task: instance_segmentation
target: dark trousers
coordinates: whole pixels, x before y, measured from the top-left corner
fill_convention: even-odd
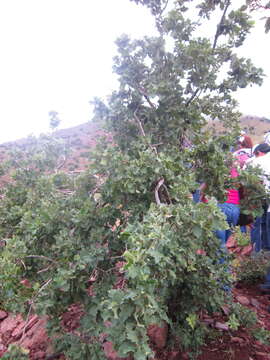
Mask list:
[[[269,251],[270,249],[270,214],[267,210],[268,206],[264,206],[264,212],[262,216],[256,218],[254,223],[252,225],[251,233],[250,233],[252,245],[253,243],[255,252],[260,252],[258,251],[264,250]]]

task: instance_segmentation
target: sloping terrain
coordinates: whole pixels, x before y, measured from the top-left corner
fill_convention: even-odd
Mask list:
[[[100,127],[97,123],[89,122],[73,127],[56,131],[53,133],[55,137],[62,138],[65,142],[68,149],[70,153],[63,167],[64,170],[71,171],[84,169],[88,162],[87,155],[87,151],[95,145],[98,137],[105,135],[105,133]],[[33,140],[30,136],[13,142],[9,142],[0,144],[0,161],[3,161],[5,157],[7,152],[15,146],[23,151],[30,145]]]
[[[63,168],[68,171],[71,171],[84,169],[88,162],[87,151],[95,145],[98,137],[102,136],[111,137],[101,129],[99,124],[92,122],[88,122],[77,126],[65,129],[58,130],[54,132],[54,136],[64,139],[70,151],[70,154]],[[245,115],[240,118],[241,128],[249,134],[255,142],[262,142],[264,133],[270,129],[270,119],[258,117],[257,116]],[[16,141],[0,144],[0,163],[4,159],[7,151],[15,145],[19,147],[23,151],[31,141],[31,137],[28,138],[20,139]]]
[[[210,317],[205,314],[201,315],[201,319],[209,329],[209,337],[206,344],[201,350],[198,360],[270,360],[270,346],[265,344],[253,337],[247,329],[240,327],[236,330],[230,329],[227,324],[228,318],[228,309],[224,308],[223,312],[215,314],[215,316]],[[1,310],[0,313],[0,357],[4,354],[10,344],[15,344],[27,350],[31,360],[39,360],[66,359],[63,355],[54,353],[51,346],[50,340],[46,334],[46,319],[40,319],[35,315],[25,320],[19,315],[14,317]],[[232,293],[234,302],[238,302],[256,313],[258,318],[258,322],[261,327],[270,331],[270,318],[269,314],[270,302],[270,296],[259,292],[256,285],[246,286],[238,283]],[[187,360],[191,359],[187,354],[176,348],[173,350],[165,347],[168,343],[168,332],[159,330],[150,336],[152,347],[156,354],[154,360]],[[72,333],[78,326],[80,317],[82,313],[80,306],[76,305],[70,307],[69,311],[63,315],[62,324],[67,331]],[[132,360],[119,358],[113,349],[110,342],[106,341],[102,344],[108,360]]]
[[[248,115],[241,117],[240,122],[243,129],[247,131],[247,133],[251,134],[252,140],[253,138],[254,143],[259,143],[263,141],[263,137],[264,133],[270,130],[270,119],[264,117],[260,117]]]
[[[270,119],[264,118],[266,117],[261,117],[250,115],[245,115],[240,118],[240,126],[242,130],[246,131],[246,132],[252,139],[254,144],[263,142],[263,139],[264,133],[270,130]],[[218,120],[215,120],[208,123],[212,126],[214,126],[217,131],[221,130],[222,128]]]

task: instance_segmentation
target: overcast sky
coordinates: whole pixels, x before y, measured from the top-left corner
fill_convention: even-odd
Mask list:
[[[154,24],[148,10],[126,0],[0,0],[0,116],[1,122],[0,143],[20,138],[32,133],[36,134],[49,129],[49,111],[57,111],[61,120],[61,128],[74,126],[89,121],[92,116],[89,101],[95,96],[107,96],[116,85],[116,81],[112,75],[112,58],[116,53],[114,40],[124,32],[134,37],[154,34]],[[270,79],[270,63],[268,47],[270,35],[264,35],[263,20],[256,27],[242,52],[246,56],[251,57],[256,65],[264,68],[265,73],[269,75],[261,88],[257,87],[242,90],[237,96],[240,105],[239,110],[246,114],[270,117],[269,101]]]

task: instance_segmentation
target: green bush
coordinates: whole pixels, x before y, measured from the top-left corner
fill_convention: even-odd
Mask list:
[[[268,254],[264,252],[260,252],[250,257],[245,258],[237,263],[237,266],[233,267],[236,274],[236,281],[249,284],[257,283],[260,280],[264,279],[267,271],[270,266],[270,259]]]
[[[215,40],[212,45],[209,39],[195,36],[200,23],[184,17],[183,6],[190,2],[182,0],[176,3],[174,9],[162,17],[161,13],[156,18],[159,36],[132,41],[125,35],[117,40],[119,56],[115,57],[114,70],[119,77],[119,89],[112,94],[105,103],[98,99],[94,100],[95,120],[107,123],[107,129],[112,132],[113,142],[100,142],[92,156],[90,168],[78,176],[55,174],[67,148],[57,139],[44,136],[32,141],[29,151],[16,151],[10,159],[13,180],[3,191],[0,206],[0,234],[6,241],[6,246],[1,249],[0,276],[1,302],[5,309],[30,314],[34,312],[48,317],[48,329],[56,341],[57,351],[64,352],[70,359],[104,359],[101,343],[105,333],[107,341],[112,341],[119,356],[133,355],[135,360],[145,360],[153,355],[147,334],[148,325],[168,323],[173,338],[180,339],[181,347],[195,353],[203,342],[205,329],[198,319],[199,312],[213,313],[220,310],[221,306],[229,301],[223,287],[232,285],[231,273],[227,271],[230,260],[222,251],[214,230],[228,228],[225,218],[217,206],[217,200],[222,201],[231,183],[229,169],[232,164],[228,149],[239,133],[238,121],[239,115],[232,93],[241,87],[261,82],[262,71],[245,58],[238,58],[233,49],[241,45],[252,24],[245,10],[232,9],[227,15],[228,7],[221,7],[220,22],[229,21],[230,25],[214,35]],[[67,333],[61,326],[61,316],[73,303],[80,303],[84,311],[79,328],[73,333]],[[198,188],[200,182],[206,182],[210,202],[194,204],[191,193]],[[219,2],[212,4],[203,1],[198,9],[200,20],[206,21]],[[208,119],[218,117],[226,132],[221,135],[206,127]],[[159,1],[142,1],[156,14],[161,9]],[[167,50],[165,37],[170,37],[175,46]],[[220,79],[220,71],[225,67],[229,69],[224,79]],[[223,34],[221,45],[216,41]],[[226,261],[220,265],[220,258]]]
[[[28,353],[29,355],[29,350],[23,348],[13,344],[10,344],[5,354],[0,357],[4,360],[15,360],[13,359],[20,360],[24,360],[29,359]]]

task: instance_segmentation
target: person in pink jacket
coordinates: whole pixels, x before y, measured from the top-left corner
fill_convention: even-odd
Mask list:
[[[225,247],[228,239],[230,236],[232,232],[232,228],[237,225],[240,213],[240,208],[239,206],[240,202],[240,198],[239,191],[233,188],[228,190],[227,195],[226,201],[223,203],[218,204],[218,206],[223,213],[225,214],[227,222],[230,228],[226,230],[217,230],[216,233],[217,237],[220,239],[222,248],[223,247]],[[238,173],[236,169],[237,168],[232,168],[230,172],[232,178],[238,177]]]

